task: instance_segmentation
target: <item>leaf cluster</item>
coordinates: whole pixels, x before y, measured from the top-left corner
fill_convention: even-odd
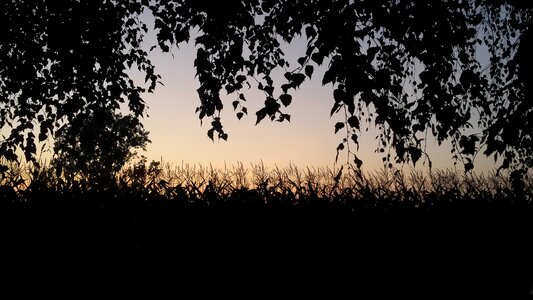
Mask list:
[[[349,145],[357,145],[360,132],[374,126],[378,131],[378,152],[383,154],[384,163],[417,163],[426,153],[427,137],[432,134],[438,142],[452,141],[454,157],[469,171],[478,152],[502,160],[501,167],[524,170],[532,166],[532,126],[531,77],[532,5],[516,1],[432,1],[428,2],[321,0],[310,1],[262,0],[213,2],[208,0],[157,0],[113,1],[105,0],[85,2],[64,0],[31,2],[11,1],[1,4],[1,14],[0,59],[0,129],[9,128],[11,133],[0,142],[0,152],[5,159],[17,160],[16,149],[21,147],[28,160],[34,160],[37,140],[43,141],[65,122],[73,122],[77,118],[102,109],[113,111],[125,102],[135,116],[142,116],[145,106],[140,94],[155,90],[159,77],[141,44],[148,29],[139,16],[145,12],[153,15],[158,48],[167,53],[189,41],[195,30],[196,56],[194,60],[200,103],[196,110],[200,119],[211,118],[210,138],[228,139],[219,115],[224,106],[220,93],[235,95],[232,105],[238,119],[248,114],[244,89],[255,86],[264,93],[264,106],[256,112],[256,125],[263,120],[290,121],[292,117],[282,110],[294,101],[291,93],[312,77],[316,67],[325,66],[322,84],[333,87],[331,115],[344,113],[345,121],[335,124],[335,131],[346,135],[337,148],[337,152],[346,150],[358,168],[362,163]],[[302,35],[307,41],[306,50],[293,66],[286,58],[279,41],[289,42]],[[144,74],[147,87],[136,85],[127,73],[133,67]],[[273,81],[272,71],[283,68],[286,82],[280,84]],[[488,52],[488,66],[479,59],[479,52]]]
[[[353,143],[357,146],[362,123],[379,129],[377,152],[385,153],[384,162],[418,162],[425,154],[427,134],[433,135],[439,143],[449,140],[454,146],[454,157],[469,170],[477,153],[485,146],[484,155],[504,156],[502,168],[530,168],[531,129],[527,120],[531,117],[529,82],[531,72],[525,55],[530,46],[532,7],[517,2],[481,1],[438,1],[413,3],[393,1],[301,1],[227,1],[224,6],[190,3],[186,1],[170,1],[155,12],[161,32],[172,32],[173,28],[198,27],[201,33],[196,42],[198,49],[195,65],[201,86],[199,90],[201,105],[197,110],[200,118],[215,116],[223,107],[219,94],[224,88],[228,94],[238,93],[233,105],[239,119],[245,114],[241,89],[254,81],[265,94],[264,107],[256,112],[257,124],[266,118],[279,121],[290,120],[290,115],[284,114],[282,108],[292,103],[291,91],[300,87],[318,66],[327,65],[321,84],[333,86],[333,104],[331,115],[344,112],[347,121],[335,124],[335,133],[345,127],[346,136],[336,150],[347,150],[359,167],[359,160],[348,144]],[[297,60],[298,65],[292,68],[280,49],[280,40],[290,42],[300,34],[307,38],[306,54]],[[281,84],[279,93],[270,73],[276,68],[284,68],[286,83]],[[478,58],[480,49],[488,49],[491,64],[485,67]],[[164,43],[175,44],[184,41],[165,34]],[[215,131],[226,138],[220,126],[212,126],[209,136]],[[179,11],[174,20],[169,12]],[[247,57],[242,56],[245,51],[252,53]]]

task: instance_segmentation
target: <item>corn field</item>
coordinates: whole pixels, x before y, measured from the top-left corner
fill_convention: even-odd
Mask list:
[[[4,198],[18,199],[23,201],[38,189],[61,195],[77,191],[128,192],[124,196],[143,196],[147,201],[151,197],[174,201],[196,202],[213,205],[225,202],[237,193],[250,193],[250,201],[260,201],[266,203],[278,199],[296,206],[299,202],[316,200],[341,203],[366,199],[379,199],[384,202],[403,202],[418,206],[432,205],[442,200],[446,202],[466,200],[493,202],[502,200],[510,202],[521,201],[528,203],[532,200],[533,176],[526,176],[523,186],[517,188],[510,180],[508,174],[495,172],[477,174],[473,173],[459,173],[451,169],[426,171],[415,170],[405,171],[386,168],[368,173],[357,170],[334,170],[330,168],[299,168],[293,164],[283,168],[268,168],[262,163],[246,165],[241,163],[221,168],[216,168],[211,166],[182,164],[178,165],[153,161],[140,160],[123,168],[115,177],[115,182],[91,182],[86,178],[73,176],[68,179],[58,176],[52,167],[46,166],[38,168],[31,165],[26,166],[14,163],[0,181]]]
[[[124,168],[110,181],[91,181],[79,174],[60,177],[54,169],[43,164],[38,167],[13,164],[0,181],[0,227],[2,231],[2,249],[19,270],[20,260],[32,264],[50,261],[49,269],[70,266],[71,257],[92,258],[86,267],[115,265],[120,262],[120,276],[138,276],[145,279],[159,273],[162,266],[190,278],[203,278],[199,270],[211,270],[221,281],[228,276],[219,270],[236,269],[247,275],[238,277],[251,287],[264,288],[255,278],[273,271],[276,283],[289,282],[284,288],[304,289],[335,286],[336,291],[350,295],[392,296],[397,295],[448,296],[452,298],[467,295],[477,297],[498,295],[507,298],[527,296],[531,287],[533,221],[532,186],[531,177],[521,184],[512,183],[505,174],[460,174],[451,170],[437,170],[430,172],[393,170],[387,169],[366,173],[351,170],[299,168],[295,166],[267,168],[261,163],[248,166],[241,163],[223,168],[187,164],[175,165],[141,160]]]

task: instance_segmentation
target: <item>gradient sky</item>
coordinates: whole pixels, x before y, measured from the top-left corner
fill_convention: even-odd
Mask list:
[[[344,117],[340,114],[330,118],[330,110],[334,102],[332,94],[332,85],[322,86],[321,81],[324,67],[315,70],[312,80],[306,80],[299,89],[293,93],[293,102],[284,112],[291,115],[291,122],[270,122],[267,118],[255,127],[256,118],[255,113],[262,105],[265,99],[263,92],[256,89],[256,84],[251,82],[253,88],[243,91],[246,96],[249,115],[237,120],[231,103],[237,96],[233,94],[227,96],[225,90],[221,91],[224,107],[221,115],[224,129],[229,135],[228,141],[211,141],[206,134],[212,120],[205,117],[203,127],[194,109],[200,104],[196,90],[199,86],[193,65],[196,51],[193,38],[189,44],[181,44],[179,49],[172,49],[172,54],[155,50],[149,55],[162,78],[163,86],[158,86],[155,93],[143,95],[148,107],[148,116],[143,122],[150,135],[151,142],[145,154],[149,160],[161,160],[175,164],[185,163],[206,165],[211,164],[216,167],[230,166],[239,162],[246,164],[262,162],[268,167],[278,166],[284,167],[291,163],[299,167],[334,167],[336,151],[336,147],[343,139],[341,132],[334,134],[334,124]],[[382,156],[374,152],[379,142],[375,137],[377,132],[371,125],[368,132],[363,132],[359,139],[361,145],[357,156],[364,161],[363,169],[367,171],[383,168]],[[435,169],[454,168],[449,142],[440,147],[430,142],[427,148]],[[300,39],[282,47],[292,67],[298,65],[296,60],[305,53],[306,40]],[[478,157],[475,161],[475,171],[485,171],[494,169],[494,160]],[[286,71],[278,68],[272,77],[278,87],[284,82],[283,73]],[[156,43],[152,32],[145,38],[145,45],[147,49]],[[340,155],[338,163],[346,163],[346,155]],[[416,167],[428,169],[426,163],[425,167],[420,160]],[[150,17],[145,16],[145,21],[151,26]],[[457,168],[462,169],[459,162]]]

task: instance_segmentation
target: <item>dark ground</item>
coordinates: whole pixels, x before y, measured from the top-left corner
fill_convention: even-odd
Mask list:
[[[445,297],[453,299],[469,296],[474,299],[533,299],[529,294],[533,281],[533,222],[531,205],[444,206],[432,209],[397,208],[385,211],[369,207],[359,208],[337,205],[324,205],[293,207],[279,206],[230,205],[215,207],[186,207],[176,202],[147,203],[121,200],[62,202],[44,201],[4,208],[2,219],[3,277],[6,285],[38,286],[54,294],[72,288],[81,294],[107,287],[121,291],[168,291],[177,295],[193,290],[198,296],[213,292],[219,295],[244,295],[253,299],[260,295],[270,295],[277,298],[325,295],[327,299],[352,298],[359,295],[364,299],[370,298],[418,296],[428,299]]]

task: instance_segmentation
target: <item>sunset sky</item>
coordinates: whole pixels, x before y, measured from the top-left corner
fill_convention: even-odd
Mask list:
[[[270,122],[267,118],[255,127],[255,112],[260,108],[265,99],[262,91],[257,90],[256,84],[251,82],[252,88],[244,91],[247,101],[249,115],[237,120],[231,103],[237,96],[233,94],[227,96],[225,91],[221,91],[225,105],[221,115],[224,129],[229,135],[228,141],[211,141],[206,134],[211,121],[205,117],[203,127],[194,109],[200,104],[196,90],[199,86],[193,65],[195,55],[194,38],[188,44],[182,44],[179,49],[172,49],[172,54],[164,53],[154,50],[151,54],[151,58],[162,78],[163,86],[158,86],[154,94],[145,94],[144,98],[148,106],[148,117],[144,119],[145,128],[150,132],[151,143],[145,154],[149,160],[161,160],[175,164],[185,163],[206,165],[211,164],[216,167],[229,166],[241,162],[246,165],[262,161],[268,167],[278,166],[284,167],[291,163],[299,167],[333,167],[335,162],[336,147],[343,139],[341,132],[334,134],[334,124],[343,118],[342,114],[330,118],[330,112],[333,102],[331,85],[322,86],[321,81],[324,68],[315,70],[312,80],[306,80],[299,90],[293,93],[293,103],[284,111],[291,115],[291,122]],[[364,132],[360,138],[360,147],[358,155],[364,162],[363,169],[369,171],[383,167],[382,156],[374,151],[379,143],[375,137],[377,132],[371,125],[368,132]],[[454,167],[449,143],[439,147],[434,143],[428,143],[428,151],[433,162],[433,167],[442,169]],[[305,53],[305,40],[301,39],[284,46],[284,51],[291,66],[297,66],[296,59]],[[487,159],[480,155],[475,162],[475,171],[486,171],[494,168],[493,158]],[[283,70],[279,68],[272,78],[277,86],[284,83]],[[146,49],[156,43],[152,33],[145,38]],[[346,154],[339,157],[339,163],[346,162]],[[427,168],[427,163],[424,167],[420,160],[416,167]],[[145,18],[150,27],[150,17]]]

